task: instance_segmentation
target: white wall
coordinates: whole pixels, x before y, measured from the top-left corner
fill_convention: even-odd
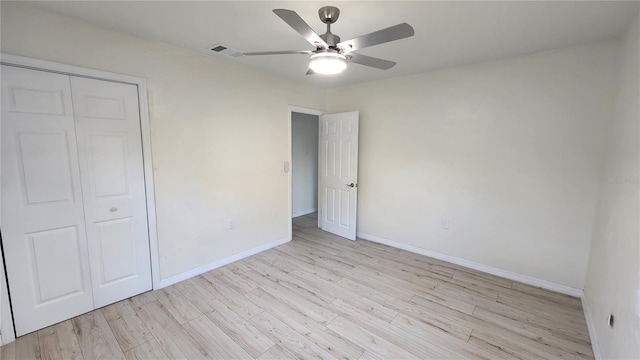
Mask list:
[[[358,232],[379,237],[579,289],[583,288],[598,190],[598,175],[601,170],[609,117],[613,110],[619,43],[607,42],[520,57],[329,90],[326,109],[330,112],[360,110],[360,136]],[[442,219],[450,220],[450,230],[441,229]]]
[[[291,166],[292,174],[292,216],[295,217],[317,211],[318,177],[318,116],[292,112],[292,162]]]
[[[603,172],[599,206],[594,228],[585,289],[585,296],[601,354],[603,359],[640,359],[640,214],[639,210],[640,192],[640,54],[640,19],[636,18],[625,39],[621,71],[619,77],[619,92],[606,154],[606,164]],[[614,328],[609,328],[606,322],[609,312],[614,315]]]
[[[289,104],[321,109],[323,96],[321,92],[260,71],[255,71],[228,61],[187,51],[165,44],[109,30],[19,4],[2,2],[1,34],[1,48],[4,52],[146,78],[148,87],[160,260],[160,275],[163,279],[288,236],[290,220],[287,177],[280,175],[279,169],[288,158]],[[226,230],[227,219],[236,219],[235,230]]]

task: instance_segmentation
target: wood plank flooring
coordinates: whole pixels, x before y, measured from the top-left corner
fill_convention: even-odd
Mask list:
[[[1,349],[1,359],[206,359],[272,359],[295,358],[392,359],[422,358],[437,359],[594,359],[580,300],[364,240],[349,241],[316,229],[315,214],[294,219],[294,241],[163,289],[136,296],[21,337]]]

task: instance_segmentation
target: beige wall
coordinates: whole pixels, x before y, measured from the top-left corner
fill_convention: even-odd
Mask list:
[[[287,236],[289,223],[287,177],[279,175],[279,168],[288,157],[288,104],[320,109],[323,104],[323,93],[269,74],[215,58],[187,51],[165,44],[105,29],[21,5],[2,2],[2,29],[1,48],[3,52],[146,78],[148,86],[160,259],[160,277],[166,278]],[[236,219],[235,230],[226,230],[227,219]]]
[[[364,233],[579,289],[583,287],[597,197],[598,180],[615,92],[619,43],[607,42],[481,64],[455,68],[329,90],[326,109],[330,112],[361,110],[360,135],[358,231]],[[451,222],[448,230],[441,229],[441,219]]]
[[[640,359],[640,214],[639,210],[640,192],[640,36],[640,19],[636,18],[625,39],[622,65],[619,77],[619,92],[606,154],[606,165],[603,173],[599,206],[593,233],[585,292],[586,301],[589,308],[602,357],[606,359]],[[606,321],[609,313],[614,315],[614,328],[609,328]]]

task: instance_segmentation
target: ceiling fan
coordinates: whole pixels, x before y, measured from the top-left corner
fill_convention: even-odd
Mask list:
[[[319,19],[328,26],[325,34],[319,35],[294,11],[283,9],[276,9],[272,11],[300,34],[313,46],[316,50],[294,51],[243,52],[244,56],[294,54],[303,54],[310,55],[308,75],[313,74],[336,74],[344,70],[349,62],[385,70],[389,69],[394,66],[395,62],[355,53],[353,52],[368,47],[413,36],[415,31],[409,24],[403,23],[377,31],[346,41],[341,41],[340,37],[331,32],[331,24],[335,23],[338,19],[340,11],[337,7],[327,6],[319,8]]]

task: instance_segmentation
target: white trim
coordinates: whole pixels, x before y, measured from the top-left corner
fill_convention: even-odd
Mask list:
[[[324,114],[324,111],[308,108],[291,105],[288,106],[289,112],[293,112],[311,115],[314,115],[319,116]]]
[[[1,296],[0,301],[0,331],[2,335],[0,345],[3,345],[15,341],[15,333],[13,325],[13,319],[9,302],[5,270],[3,265],[0,260],[0,265],[2,268],[0,271],[0,282],[1,280],[0,288],[0,292]]]
[[[292,218],[296,218],[297,217],[302,216],[316,212],[317,212],[317,208],[310,208],[312,209],[308,209],[296,212],[292,214]]]
[[[587,325],[589,335],[592,348],[594,355],[595,360],[601,360],[602,356],[599,347],[597,334],[595,324],[590,309],[589,304],[584,294],[581,297],[581,301],[585,318]]]
[[[145,79],[126,75],[119,74],[93,69],[80,67],[49,61],[20,56],[6,53],[0,53],[0,62],[4,65],[9,65],[18,67],[70,75],[80,76],[102,80],[106,80],[125,83],[138,85],[142,82],[145,82]]]
[[[163,288],[188,279],[201,274],[215,269],[245,258],[270,249],[288,242],[291,241],[291,237],[288,237],[270,242],[259,246],[233,255],[193,269],[161,280],[159,288]]]
[[[366,240],[368,240],[429,257],[465,267],[527,284],[538,287],[579,298],[583,296],[583,290],[559,284],[529,276],[520,274],[510,271],[497,268],[456,257],[425,249],[415,246],[383,238],[374,235],[358,232],[356,237]]]
[[[152,157],[151,140],[151,134],[148,102],[147,95],[146,80],[142,78],[142,82],[138,85],[139,107],[140,112],[143,158],[145,185],[147,217],[150,251],[150,256],[152,275],[152,285],[154,289],[160,285],[159,262],[159,255],[157,233],[155,197]]]
[[[325,113],[321,110],[308,108],[292,105],[288,105],[288,122],[287,127],[288,145],[288,149],[287,160],[291,165],[292,161],[292,114],[293,112],[311,115],[319,116]],[[287,196],[288,208],[288,213],[292,214],[292,171],[287,174],[287,184],[288,192]],[[293,214],[290,220],[288,230],[288,234],[289,238],[292,238],[293,223],[292,218],[296,216]],[[318,210],[320,210],[320,205],[318,200]],[[318,184],[318,189],[320,189],[321,183]]]
[[[140,115],[144,169],[147,215],[149,235],[152,278],[153,289],[156,289],[160,285],[156,220],[154,187],[151,145],[150,127],[146,80],[142,78],[108,72],[59,63],[3,53],[0,53],[0,63],[18,67],[96,79],[132,84],[138,86],[138,96]],[[12,316],[10,313],[10,322],[6,319],[3,311],[0,326],[4,341],[11,341],[11,334],[14,334]]]

